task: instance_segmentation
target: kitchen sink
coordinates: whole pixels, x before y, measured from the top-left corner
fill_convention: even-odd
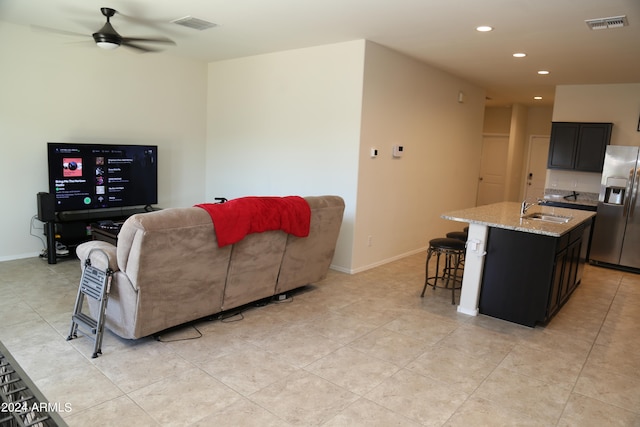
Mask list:
[[[561,224],[566,223],[573,218],[571,216],[567,216],[536,212],[538,213],[533,213],[523,216],[524,219],[536,220],[541,221],[552,222]]]

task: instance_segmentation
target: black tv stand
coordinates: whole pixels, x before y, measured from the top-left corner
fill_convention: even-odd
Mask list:
[[[97,209],[77,211],[69,211],[57,212],[54,221],[45,222],[46,245],[47,260],[49,264],[56,264],[58,259],[56,248],[56,241],[59,241],[72,250],[79,244],[91,239],[91,224],[106,220],[121,221],[125,220],[132,215],[139,213],[151,212],[159,209],[149,205],[142,207],[132,207],[105,209]],[[60,236],[56,240],[56,235]]]

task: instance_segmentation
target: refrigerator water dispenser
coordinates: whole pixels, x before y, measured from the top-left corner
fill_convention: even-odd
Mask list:
[[[607,178],[604,203],[622,205],[624,201],[624,197],[626,189],[627,182],[626,178],[612,177]]]
[[[616,204],[620,205],[623,203],[625,188],[607,187],[606,192],[606,203],[611,204]]]

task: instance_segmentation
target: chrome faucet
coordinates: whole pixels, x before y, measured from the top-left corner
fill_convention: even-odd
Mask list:
[[[533,205],[540,204],[543,200],[538,198],[536,202],[532,203],[527,203],[527,199],[525,199],[522,201],[520,213],[521,213],[521,216],[524,216],[529,208],[533,206]]]

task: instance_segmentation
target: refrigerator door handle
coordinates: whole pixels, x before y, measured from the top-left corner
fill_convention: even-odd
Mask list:
[[[629,214],[629,218],[632,218],[634,214],[636,202],[637,200],[637,195],[638,187],[640,179],[640,175],[639,174],[640,170],[636,170],[635,173],[635,177],[634,184],[632,190],[630,199]]]

